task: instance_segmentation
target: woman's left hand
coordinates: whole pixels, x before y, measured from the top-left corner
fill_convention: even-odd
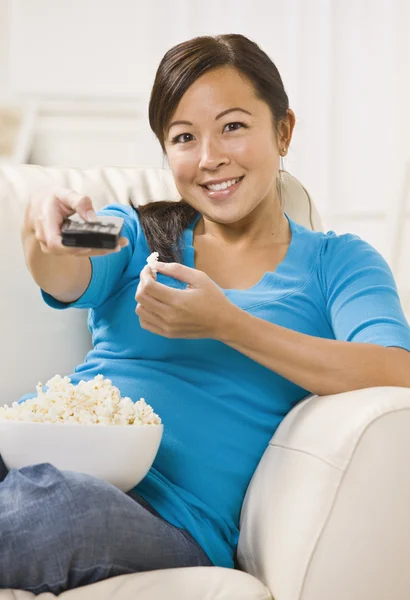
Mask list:
[[[159,272],[189,284],[187,288],[182,290],[169,287],[156,281],[156,275],[147,264],[141,272],[135,298],[138,303],[135,312],[140,318],[141,327],[159,335],[169,338],[209,338],[218,339],[227,317],[227,312],[237,307],[227,299],[223,292],[204,272],[176,263],[157,263],[156,267]]]

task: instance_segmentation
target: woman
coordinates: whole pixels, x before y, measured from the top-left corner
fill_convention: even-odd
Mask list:
[[[329,394],[373,386],[409,386],[410,330],[404,317],[391,271],[379,253],[356,235],[313,232],[297,224],[283,212],[280,157],[287,154],[296,122],[279,74],[269,57],[255,44],[240,34],[196,38],[173,47],[162,59],[156,75],[149,106],[149,122],[168,160],[183,201],[155,203],[140,207],[112,205],[97,213],[124,217],[124,236],[115,252],[66,248],[60,242],[61,221],[75,212],[87,220],[95,218],[92,200],[68,189],[45,190],[31,199],[26,212],[22,238],[28,267],[49,306],[90,308],[89,324],[95,346],[70,377],[73,383],[102,373],[127,396],[146,399],[164,421],[164,436],[154,464],[145,479],[127,494],[90,476],[59,471],[47,463],[4,473],[0,491],[0,529],[8,547],[0,559],[0,585],[55,593],[123,573],[180,566],[211,565],[233,567],[239,532],[239,516],[247,486],[273,434],[283,417],[308,393]],[[160,257],[157,276],[145,263],[149,253],[157,251]],[[17,512],[14,498],[21,498]],[[36,557],[22,562],[22,555]]]

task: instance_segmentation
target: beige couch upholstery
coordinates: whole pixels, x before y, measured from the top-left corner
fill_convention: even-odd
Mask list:
[[[286,416],[270,442],[249,485],[241,511],[238,557],[241,570],[201,567],[162,570],[119,576],[60,594],[66,600],[247,600],[409,600],[410,589],[410,389],[383,387],[323,397],[311,396],[300,403]],[[171,172],[160,169],[111,167],[87,169],[51,168],[22,165],[0,167],[0,235],[1,243],[0,276],[1,280],[0,311],[2,392],[0,402],[10,404],[56,373],[66,374],[82,361],[91,344],[86,324],[86,310],[56,311],[45,305],[26,268],[20,240],[20,228],[26,203],[35,190],[55,182],[91,196],[97,209],[111,202],[126,203],[129,194],[136,203],[179,198]],[[286,211],[292,219],[309,228],[322,230],[321,220],[307,192],[294,177],[286,175]],[[30,600],[33,594],[19,590],[0,590],[0,600]],[[53,594],[39,594],[39,600],[52,600]]]

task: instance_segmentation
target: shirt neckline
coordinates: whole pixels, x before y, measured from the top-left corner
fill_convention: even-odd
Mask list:
[[[218,286],[224,293],[246,294],[257,289],[264,287],[271,287],[275,282],[275,280],[279,278],[288,271],[290,266],[294,265],[298,250],[298,243],[299,239],[298,232],[298,225],[285,213],[284,213],[289,223],[291,234],[291,240],[286,254],[284,258],[278,265],[275,270],[266,272],[258,282],[249,288],[245,289],[227,288],[225,289]],[[185,255],[184,260],[185,264],[191,268],[195,268],[195,249],[193,245],[193,229],[203,214],[198,213],[194,218],[190,225],[184,230],[184,251]]]

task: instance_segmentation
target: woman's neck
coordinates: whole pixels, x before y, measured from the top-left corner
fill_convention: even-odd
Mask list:
[[[227,249],[248,250],[259,248],[260,249],[274,245],[290,242],[291,233],[288,220],[282,210],[280,209],[273,214],[270,214],[269,224],[266,223],[266,219],[258,219],[258,222],[250,221],[247,223],[237,223],[226,225],[218,223],[208,220],[202,216],[194,227],[194,238],[200,239],[204,242]]]

